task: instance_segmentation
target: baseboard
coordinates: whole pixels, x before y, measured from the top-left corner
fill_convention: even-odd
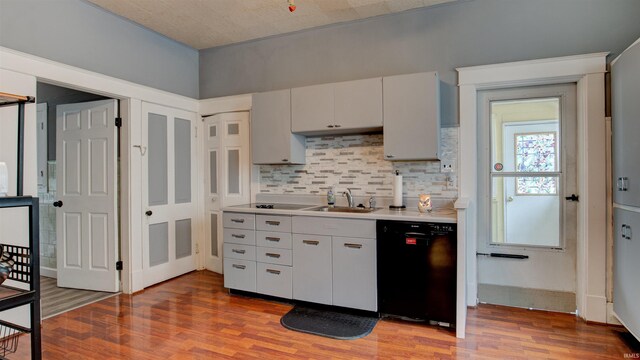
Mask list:
[[[526,288],[489,284],[478,284],[478,298],[480,302],[499,305],[537,309],[569,313],[576,311],[576,295],[572,292],[555,291],[549,290]]]
[[[582,317],[586,320],[590,322],[607,323],[607,301],[605,296],[587,295],[586,299],[586,303],[585,312]]]
[[[622,324],[618,319],[616,314],[614,313],[613,308],[613,303],[608,301],[606,310],[607,312],[607,324],[616,325],[622,325]]]
[[[57,269],[50,268],[41,266],[40,269],[40,275],[43,276],[57,279]]]

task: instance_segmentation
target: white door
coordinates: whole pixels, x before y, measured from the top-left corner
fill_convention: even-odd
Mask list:
[[[117,184],[117,142],[115,120],[117,116],[117,100],[103,100],[91,102],[57,106],[57,123],[56,128],[57,148],[57,202],[53,205],[58,207],[56,216],[57,228],[57,286],[112,292],[119,292],[119,279],[116,264],[118,251]]]
[[[481,93],[479,135],[481,174],[477,188],[484,193],[479,209],[478,276],[478,298],[481,302],[566,312],[576,311],[576,261],[577,203],[564,199],[576,191],[576,88],[574,84],[497,90]]]
[[[535,177],[519,176],[505,180],[504,209],[504,243],[525,244],[539,246],[560,247],[560,207],[558,178],[552,177]],[[503,123],[504,169],[513,169],[517,172],[531,172],[542,171],[559,172],[558,150],[561,146],[558,120],[541,120],[536,122],[518,123]]]
[[[143,286],[146,287],[183,274],[196,269],[196,215],[195,180],[196,176],[195,155],[195,113],[175,109],[164,106],[142,102],[143,117],[142,132],[144,145],[143,150],[143,204],[145,208],[143,231]]]
[[[218,273],[223,273],[222,258],[222,220],[221,211],[222,207],[250,203],[250,174],[251,168],[249,142],[250,138],[249,125],[249,111],[243,112],[225,113],[212,116],[205,119],[204,147],[205,188],[206,198],[205,209],[206,213],[205,220],[205,268]]]

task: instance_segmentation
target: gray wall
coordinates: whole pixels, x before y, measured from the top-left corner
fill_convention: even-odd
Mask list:
[[[468,66],[607,51],[618,54],[640,36],[640,0],[471,0],[340,25],[327,27],[249,42],[200,51],[200,98],[207,98],[378,76],[436,70],[441,73],[443,102],[443,125],[455,125],[457,121],[456,67]]]
[[[9,48],[140,84],[194,98],[198,98],[198,52],[194,49],[153,32],[81,0],[0,0],[0,45]]]
[[[77,103],[107,99],[106,97],[62,87],[44,83],[37,82],[36,103],[47,103],[48,107],[47,116],[47,160],[56,160],[56,106],[64,104]]]

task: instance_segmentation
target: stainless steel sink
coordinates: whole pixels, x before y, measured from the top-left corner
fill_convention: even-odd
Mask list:
[[[351,213],[369,213],[374,211],[378,209],[374,208],[370,208],[348,207],[337,206],[331,207],[326,206],[322,206],[320,207],[312,208],[306,210],[311,211],[336,212]]]

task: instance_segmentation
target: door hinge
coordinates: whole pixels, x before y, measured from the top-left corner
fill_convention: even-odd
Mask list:
[[[117,261],[116,264],[116,270],[120,271],[123,270],[123,262],[121,261]]]
[[[115,117],[115,126],[117,127],[121,127],[122,125],[122,119],[121,117],[117,117],[116,119]]]

